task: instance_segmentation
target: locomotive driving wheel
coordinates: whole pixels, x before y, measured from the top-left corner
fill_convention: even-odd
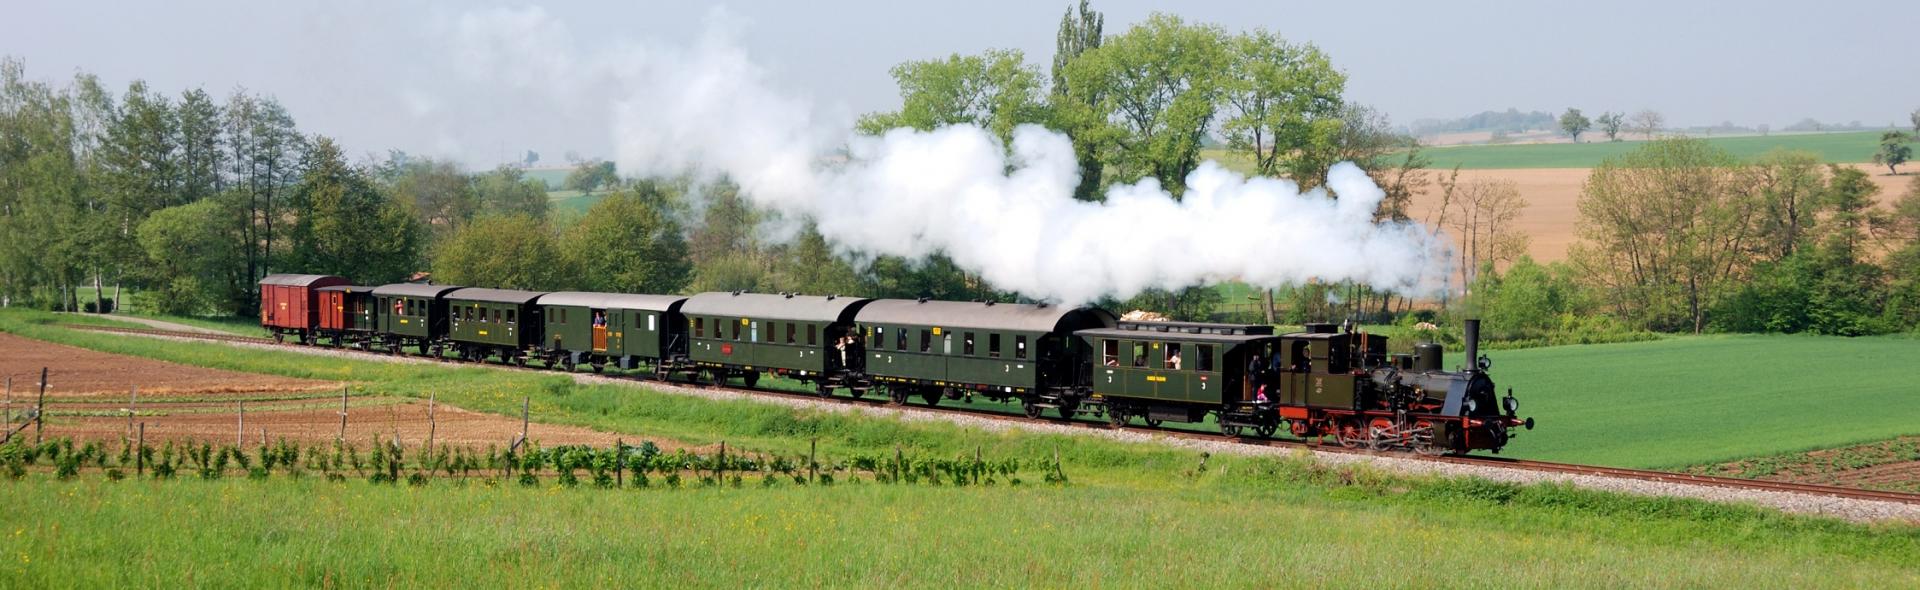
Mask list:
[[[1357,449],[1367,444],[1367,439],[1364,428],[1359,419],[1341,419],[1337,424],[1335,434],[1338,443],[1343,447],[1351,449]]]

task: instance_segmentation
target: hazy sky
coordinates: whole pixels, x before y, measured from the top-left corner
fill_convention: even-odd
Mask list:
[[[1525,110],[1660,110],[1672,125],[1769,123],[1778,127],[1809,116],[1829,122],[1903,123],[1920,102],[1920,76],[1913,75],[1912,46],[1920,31],[1907,2],[1841,2],[1584,2],[1575,4],[1462,2],[1354,3],[1094,0],[1113,35],[1157,10],[1235,30],[1260,27],[1321,46],[1350,77],[1349,98],[1381,108],[1400,123],[1515,107]],[[53,80],[86,69],[118,89],[137,77],[168,93],[199,85],[220,96],[240,87],[281,98],[305,130],[337,137],[355,154],[397,148],[487,167],[532,148],[553,164],[569,149],[591,156],[612,155],[606,96],[557,101],[553,93],[463,73],[474,51],[460,44],[462,19],[498,6],[482,3],[330,2],[298,7],[279,1],[113,3],[65,0],[10,5],[0,53],[25,59],[29,76]],[[723,21],[776,83],[812,100],[830,118],[895,107],[898,98],[887,69],[901,61],[997,47],[1020,49],[1044,69],[1053,51],[1055,30],[1067,3],[983,0],[918,7],[904,2],[797,2],[787,1],[686,2],[569,2],[510,14],[544,13],[512,49],[531,64],[608,57],[616,47],[689,45],[715,21]]]

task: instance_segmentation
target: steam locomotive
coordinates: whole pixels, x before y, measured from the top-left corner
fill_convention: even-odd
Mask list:
[[[1110,311],[1092,307],[722,292],[686,296],[526,291],[415,284],[357,287],[336,276],[276,274],[262,280],[261,322],[279,340],[472,362],[496,362],[571,371],[583,364],[596,372],[612,369],[646,372],[659,379],[755,385],[766,373],[806,384],[820,395],[886,395],[895,404],[979,398],[1020,405],[1028,417],[1103,417],[1114,425],[1211,422],[1226,435],[1269,437],[1281,432],[1349,447],[1437,454],[1501,449],[1533,419],[1521,419],[1511,390],[1499,397],[1489,373],[1491,362],[1477,353],[1478,320],[1466,321],[1466,365],[1447,372],[1439,344],[1420,343],[1411,354],[1387,354],[1388,338],[1330,324],[1309,324],[1304,332],[1276,334],[1270,325],[1119,321]]]

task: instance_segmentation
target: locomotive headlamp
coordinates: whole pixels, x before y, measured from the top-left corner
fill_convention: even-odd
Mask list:
[[[1490,370],[1492,363],[1491,358],[1485,355],[1481,355],[1477,360],[1477,367],[1482,371]]]
[[[1512,394],[1511,389],[1509,389],[1508,394],[1503,400],[1503,406],[1510,415],[1517,413],[1518,401]]]

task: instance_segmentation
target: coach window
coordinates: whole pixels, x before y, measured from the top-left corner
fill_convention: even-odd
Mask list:
[[[1204,372],[1209,372],[1213,371],[1213,348],[1211,345],[1201,344],[1197,346],[1195,367],[1197,371]]]
[[[704,318],[695,317],[693,321],[694,325],[694,336],[697,338],[704,338],[705,336],[704,326],[705,326]]]
[[[807,344],[810,345],[818,345],[817,334],[817,325],[809,323],[807,326]]]
[[[975,334],[972,332],[965,332],[963,342],[963,355],[968,356],[973,356],[975,353]]]
[[[1119,367],[1119,341],[1108,339],[1103,341],[1103,365],[1107,367]]]
[[[1015,355],[1017,359],[1027,359],[1027,337],[1023,335],[1019,335],[1015,337]]]
[[[988,339],[988,356],[994,358],[999,358],[1001,355],[1001,334],[989,334]]]
[[[1145,342],[1132,342],[1131,359],[1132,366],[1136,368],[1143,368],[1146,366],[1147,346]]]
[[[517,314],[517,310],[506,310],[506,323],[510,325],[515,325],[517,322],[516,316]]]
[[[557,311],[557,319],[556,323],[565,325],[567,322],[567,308],[559,308]]]
[[[927,330],[922,330],[920,333],[920,353],[926,353],[931,351],[931,333]]]
[[[903,328],[901,329],[896,329],[896,341],[895,350],[904,351],[908,351],[908,339],[907,332],[909,331]]]
[[[873,348],[877,350],[885,349],[887,344],[886,340],[884,327],[873,327],[872,337]]]
[[[742,322],[729,322],[731,325],[731,335],[733,340],[737,341],[741,340],[741,332]]]
[[[1182,345],[1178,343],[1168,343],[1165,347],[1165,356],[1163,368],[1170,370],[1180,370],[1182,365],[1181,358]]]
[[[796,339],[795,333],[796,331],[796,324],[792,322],[788,322],[785,327],[786,331],[786,335],[785,344],[796,344]]]

